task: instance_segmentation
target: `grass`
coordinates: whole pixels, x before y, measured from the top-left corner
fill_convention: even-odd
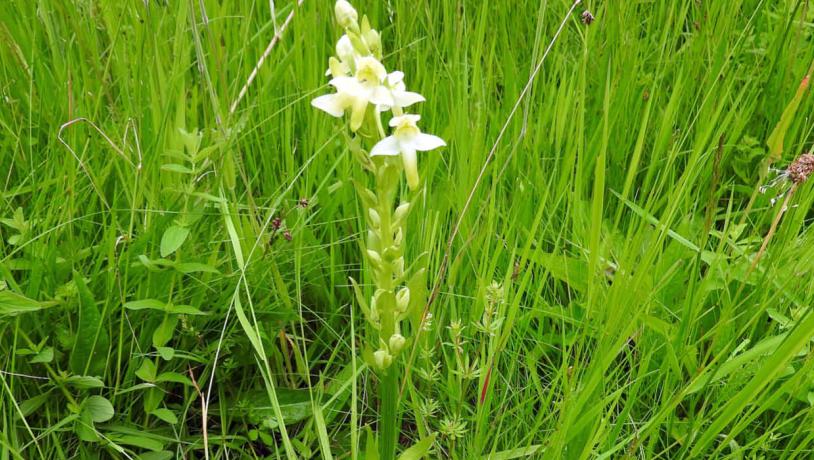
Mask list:
[[[758,190],[774,178],[766,142],[814,61],[811,5],[805,0],[584,2],[570,17],[488,162],[488,154],[570,5],[570,1],[360,1],[354,2],[382,32],[388,68],[404,70],[408,86],[424,95],[422,127],[446,139],[449,147],[418,157],[423,181],[410,220],[409,255],[428,253],[427,288],[440,284],[430,323],[409,348],[409,377],[403,382],[401,447],[438,432],[433,458],[476,459],[548,458],[809,458],[814,445],[814,363],[810,355],[814,302],[811,183],[800,186],[754,271],[749,268],[780,208],[772,202],[788,185]],[[10,0],[0,14],[0,357],[0,459],[57,458],[364,458],[368,430],[378,421],[377,378],[358,356],[366,328],[347,277],[369,286],[360,265],[359,236],[365,225],[351,179],[368,180],[351,157],[336,122],[308,105],[311,98],[326,91],[324,72],[337,34],[329,1],[275,2],[252,1],[111,2]],[[772,167],[783,168],[811,146],[814,100],[807,91],[789,120],[782,151]],[[293,17],[233,112],[229,110],[270,41],[292,11]],[[589,27],[579,20],[584,7],[597,17]]]

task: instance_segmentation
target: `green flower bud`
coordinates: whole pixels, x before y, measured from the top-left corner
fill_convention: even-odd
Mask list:
[[[364,33],[363,37],[371,53],[372,54],[377,57],[382,57],[382,48],[380,36],[376,30],[372,29],[365,33]]]
[[[358,13],[348,1],[344,0],[337,0],[335,6],[335,14],[337,22],[342,28],[358,28]]]
[[[409,202],[404,202],[399,205],[394,212],[394,225],[400,225],[407,216],[411,206]]]
[[[406,342],[406,339],[402,335],[397,333],[392,335],[389,340],[389,344],[390,352],[394,354],[398,354],[403,348]]]
[[[368,213],[370,221],[374,228],[379,228],[381,223],[381,219],[378,212],[373,208],[369,208]]]
[[[376,366],[379,370],[383,370],[387,368],[391,365],[392,361],[392,355],[385,350],[381,349],[373,353],[374,361]]]
[[[403,287],[396,295],[396,307],[399,313],[405,313],[409,307],[410,297],[410,291],[408,287]]]
[[[400,277],[403,276],[404,272],[404,268],[405,264],[404,257],[402,256],[393,261],[392,264],[393,272],[396,277]]]
[[[382,259],[379,253],[373,250],[368,249],[367,252],[368,258],[369,258],[371,262],[376,268],[381,267],[382,263]]]

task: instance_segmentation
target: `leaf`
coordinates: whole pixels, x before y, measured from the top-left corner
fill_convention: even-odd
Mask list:
[[[179,373],[175,372],[165,372],[158,375],[155,379],[155,383],[169,382],[178,383],[186,385],[191,387],[193,384],[191,380],[187,377]]]
[[[166,229],[162,237],[160,245],[160,253],[162,257],[166,257],[176,251],[184,242],[190,233],[188,228],[174,225]]]
[[[36,355],[29,361],[31,364],[40,363],[50,363],[53,359],[54,355],[54,351],[53,347],[47,347],[41,351]]]
[[[102,380],[98,378],[90,376],[72,376],[65,380],[65,383],[74,387],[78,389],[86,389],[103,388],[104,384]]]
[[[550,275],[554,278],[567,284],[574,290],[582,292],[587,291],[588,285],[588,265],[586,261],[579,259],[551,253],[544,253],[540,252],[529,255],[529,260],[540,265],[549,271]]]
[[[162,450],[157,452],[150,452],[139,454],[138,459],[141,460],[169,460],[173,458],[175,454],[169,451]]]
[[[91,411],[83,410],[75,421],[74,424],[74,431],[80,440],[88,442],[95,442],[99,440],[99,438],[94,427]]]
[[[364,460],[379,460],[379,455],[378,444],[377,439],[373,433],[371,428],[367,425],[366,430],[367,436]]]
[[[197,273],[197,272],[204,273],[220,274],[220,271],[214,267],[206,264],[193,262],[187,262],[185,263],[179,263],[174,266],[176,270],[184,274]]]
[[[168,305],[166,309],[167,312],[173,314],[199,315],[204,315],[209,314],[189,305]]]
[[[111,419],[114,415],[115,411],[111,403],[105,398],[101,396],[95,395],[86,399],[83,406],[83,412],[87,410],[90,415],[92,420],[97,423],[105,422]]]
[[[145,359],[142,363],[141,367],[134,374],[141,379],[147,382],[154,383],[156,380],[157,369],[155,363],[149,359]]]
[[[149,309],[153,310],[164,311],[166,303],[160,301],[155,299],[145,299],[127,302],[123,306],[130,310],[140,310]]]
[[[50,389],[48,391],[21,402],[19,405],[20,412],[23,417],[27,417],[29,415],[33,413],[43,405],[47,401],[50,394]]]
[[[767,144],[770,150],[767,160],[768,164],[774,163],[780,159],[783,151],[784,138],[799,107],[801,101],[809,84],[809,76],[806,76],[799,85],[795,95],[785,108],[780,119],[767,140]]]
[[[275,388],[276,395],[284,422],[286,426],[306,419],[312,415],[311,398],[309,390],[298,389]],[[247,408],[244,413],[253,424],[262,424],[269,428],[276,429],[279,425],[272,405],[269,401],[269,394],[265,391],[252,391],[242,396],[236,403],[230,404],[230,410],[241,410],[236,407]]]
[[[430,436],[426,437],[403,452],[398,458],[398,460],[419,460],[428,454],[435,440],[435,434],[431,434]]]
[[[25,313],[36,311],[56,305],[56,302],[40,302],[8,290],[0,290],[0,318],[7,316],[14,316]]]
[[[82,276],[75,271],[73,277],[79,296],[79,320],[73,349],[70,356],[69,363],[72,373],[80,375],[103,375],[107,359],[107,349],[109,345],[109,339],[107,333],[102,324],[102,318],[95,301]]]
[[[132,434],[125,435],[113,434],[108,434],[105,436],[115,443],[139,447],[157,453],[163,450],[165,444],[158,440],[144,436]],[[147,458],[149,457],[141,456],[138,458]]]
[[[172,360],[175,354],[175,350],[173,348],[169,347],[157,347],[157,351],[160,357],[166,361],[168,361]]]
[[[165,346],[172,338],[178,319],[176,315],[167,314],[159,325],[155,330],[152,337],[153,346],[157,348]]]
[[[150,414],[170,424],[174,425],[178,423],[178,420],[176,416],[171,410],[164,408],[160,408],[152,411]]]
[[[190,168],[186,166],[180,164],[172,163],[164,164],[161,166],[161,170],[178,173],[185,174],[194,174],[194,171]]]

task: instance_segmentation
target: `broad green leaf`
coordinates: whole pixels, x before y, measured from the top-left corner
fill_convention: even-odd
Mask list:
[[[53,359],[54,355],[54,351],[53,347],[47,347],[35,355],[29,362],[33,364],[38,363],[50,363]]]
[[[189,262],[179,263],[174,266],[176,270],[184,274],[197,273],[205,273],[220,274],[220,271],[214,267],[203,263]]]
[[[160,251],[161,257],[166,257],[176,251],[184,242],[187,238],[190,232],[188,228],[174,225],[166,229],[162,237],[160,245]]]
[[[154,383],[156,380],[157,369],[155,364],[152,360],[148,359],[144,359],[141,366],[135,373],[136,376],[143,380],[147,382]]]
[[[194,174],[194,171],[190,168],[186,166],[180,164],[172,163],[164,164],[161,166],[161,170],[189,175]]]
[[[0,290],[0,318],[7,316],[14,316],[20,314],[36,311],[56,305],[56,302],[40,302],[29,298],[6,289],[7,290]]]
[[[398,460],[419,460],[427,455],[432,447],[435,440],[435,434],[426,437],[403,452],[398,458]]]
[[[155,299],[143,299],[141,300],[132,301],[124,303],[124,307],[130,310],[140,310],[149,309],[153,310],[164,311],[166,303]]]
[[[191,387],[193,384],[191,380],[187,377],[182,374],[175,372],[163,372],[156,377],[155,380],[156,383],[169,382],[180,383]]]
[[[160,408],[152,411],[151,414],[161,420],[173,425],[177,424],[178,420],[175,414],[171,410],[164,408]]]
[[[107,352],[109,341],[107,331],[104,326],[101,315],[94,299],[83,278],[78,272],[74,272],[73,279],[79,293],[79,318],[74,345],[69,361],[71,371],[75,374],[82,375],[103,375],[106,366]]]
[[[172,360],[175,355],[175,351],[173,348],[169,347],[157,347],[157,351],[159,355],[163,360],[168,361]]]
[[[172,452],[163,450],[156,452],[150,452],[139,454],[137,458],[140,460],[169,460],[175,457],[175,454]]]
[[[229,404],[229,409],[247,417],[254,424],[262,424],[269,428],[278,428],[278,421],[267,392],[263,391],[252,391],[242,395],[236,402]],[[311,398],[310,391],[302,389],[275,388],[276,395],[284,422],[287,425],[299,422],[306,419],[312,415]]]
[[[156,439],[141,435],[131,434],[124,435],[118,434],[106,434],[106,437],[115,443],[138,447],[144,449],[145,449],[158,453],[164,449],[164,443],[157,439]],[[140,456],[140,458],[145,458],[144,456]]]
[[[576,291],[582,292],[587,291],[588,283],[588,265],[586,261],[579,259],[556,254],[539,252],[530,254],[529,260],[540,265],[549,271],[550,275],[554,278],[567,284]]]
[[[43,393],[21,402],[19,405],[19,408],[22,416],[25,417],[33,413],[43,405],[48,400],[51,390],[48,390]]]
[[[75,421],[74,424],[74,431],[80,440],[88,442],[95,442],[99,440],[98,436],[95,429],[92,414],[87,410],[83,410]]]
[[[89,411],[92,420],[97,423],[105,422],[111,419],[114,415],[115,411],[111,403],[105,398],[101,396],[95,395],[87,398],[83,405],[83,411]]]
[[[206,315],[207,313],[200,310],[192,306],[188,305],[173,305],[171,304],[166,307],[166,312],[173,314],[200,315]]]
[[[172,338],[178,319],[177,315],[171,314],[167,314],[159,325],[155,330],[152,337],[153,346],[157,348],[165,346]]]
[[[71,376],[65,380],[65,383],[75,388],[80,389],[86,389],[103,388],[104,384],[102,380],[98,378],[90,376]]]

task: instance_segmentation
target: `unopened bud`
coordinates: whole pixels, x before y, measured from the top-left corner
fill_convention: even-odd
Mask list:
[[[404,273],[404,269],[405,263],[404,258],[403,256],[398,258],[392,262],[393,272],[396,277],[401,277]]]
[[[401,313],[405,313],[409,307],[410,299],[410,291],[408,287],[403,287],[396,295],[396,306],[397,310]]]
[[[353,62],[354,54],[354,49],[350,39],[347,35],[343,35],[338,41],[336,45],[336,53],[338,58],[343,62],[349,63]]]
[[[367,252],[368,257],[373,265],[379,268],[382,264],[382,259],[379,253],[373,250],[368,249]]]
[[[364,33],[363,37],[371,53],[375,56],[380,57],[382,49],[381,40],[379,35],[377,31],[372,29]]]
[[[381,223],[381,219],[378,212],[375,209],[371,208],[368,211],[369,218],[374,228],[379,228]]]
[[[394,223],[399,224],[405,219],[410,209],[410,202],[404,202],[399,205],[394,212]]]
[[[385,350],[378,350],[373,353],[374,361],[376,366],[379,370],[383,370],[389,367],[392,362],[392,355]]]
[[[346,28],[358,27],[357,20],[358,22],[358,16],[357,12],[349,2],[345,0],[337,0],[335,6],[335,14],[337,22],[341,27]]]
[[[393,334],[389,340],[389,344],[390,352],[394,354],[398,354],[403,348],[407,340],[400,334]]]

